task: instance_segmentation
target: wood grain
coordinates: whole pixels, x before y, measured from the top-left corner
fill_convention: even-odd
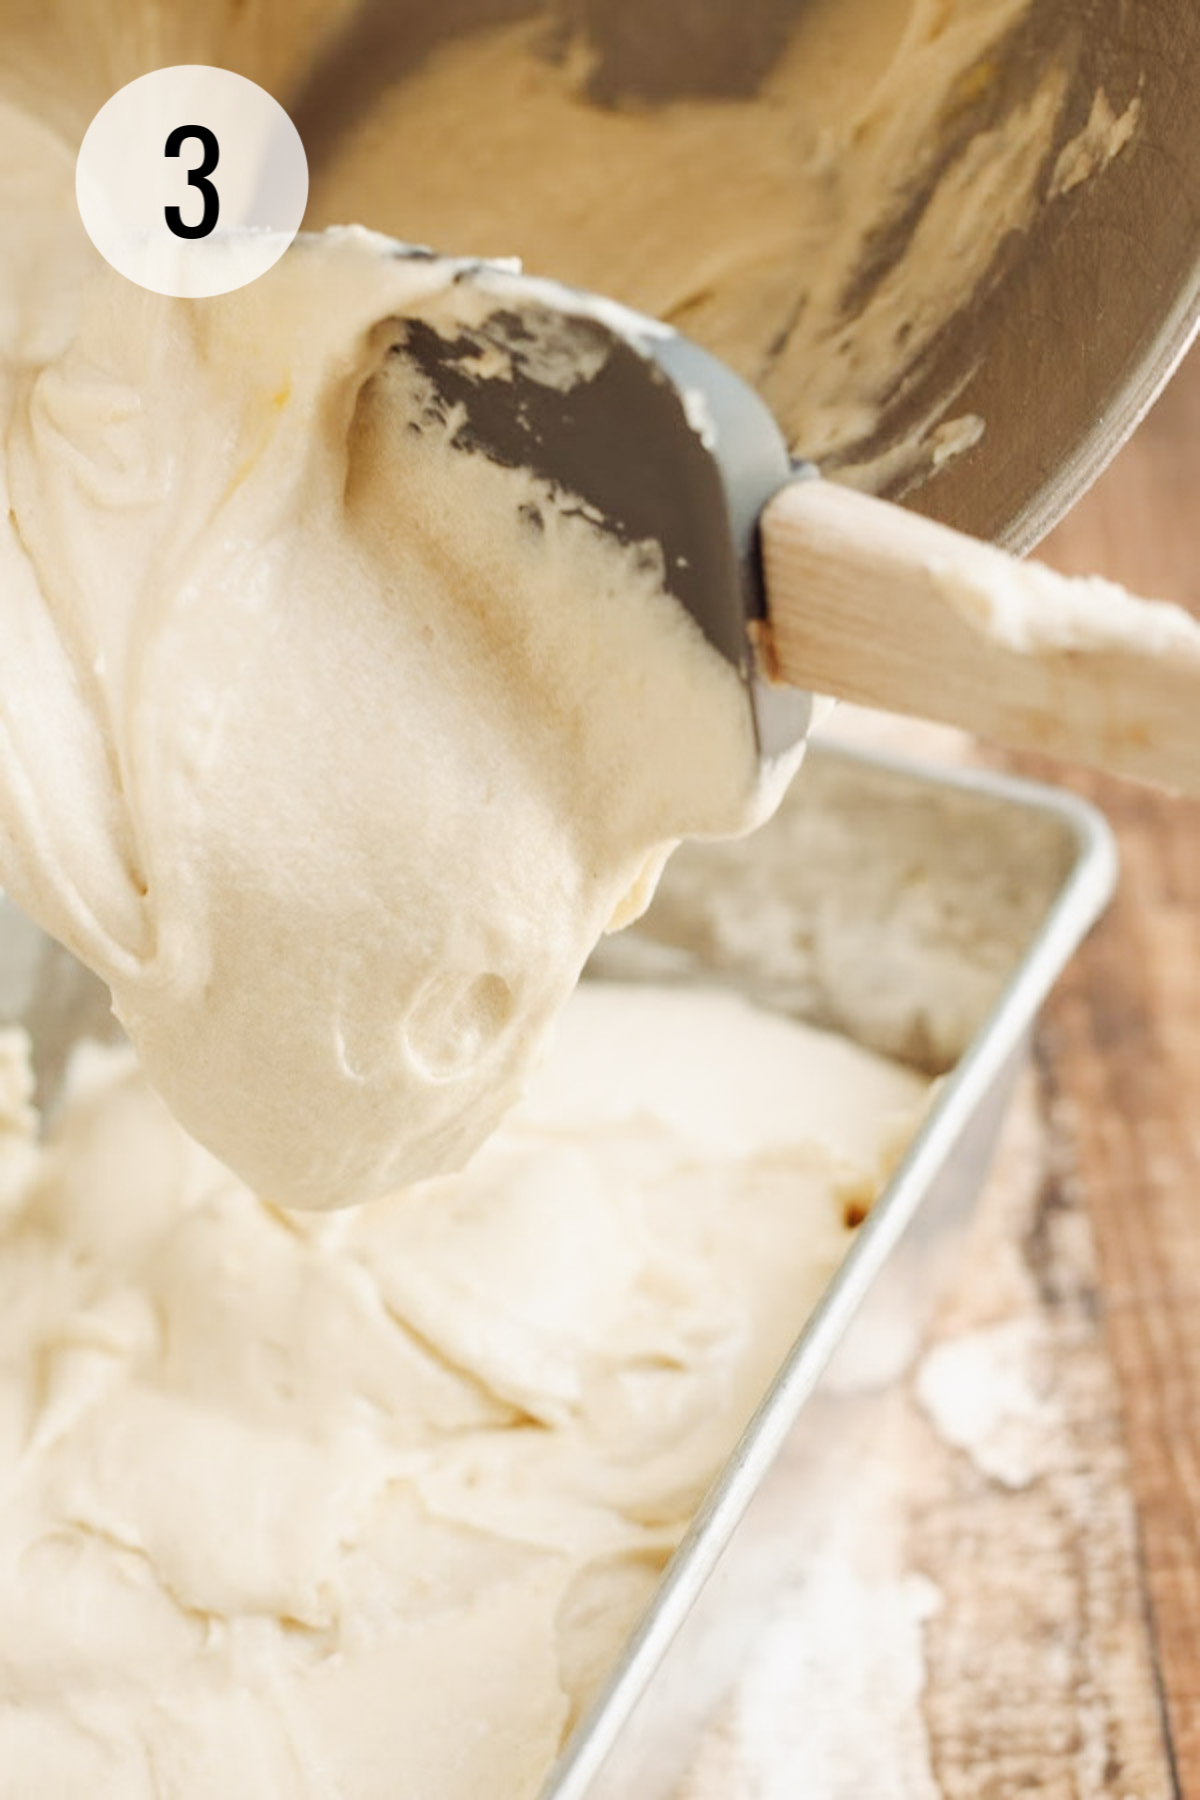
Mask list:
[[[1152,1641],[1142,1594],[1137,1523],[1121,1420],[1120,1391],[1106,1345],[1092,1232],[1047,1057],[1040,1054],[1009,1123],[1002,1152],[979,1216],[964,1279],[942,1318],[914,1383],[925,1435],[909,1457],[909,1560],[935,1583],[942,1600],[926,1631],[927,1676],[923,1703],[937,1792],[946,1800],[992,1800],[1031,1793],[1059,1800],[1171,1800],[1174,1786]]]
[[[1031,757],[1006,758],[1007,767],[1074,787],[1108,814],[1119,840],[1124,875],[1114,908],[1069,970],[1046,1014],[1038,1041],[1036,1126],[1020,1123],[988,1200],[957,1302],[938,1327],[948,1343],[973,1343],[991,1316],[1011,1335],[998,1345],[999,1369],[1014,1381],[1014,1355],[1034,1358],[1049,1434],[1027,1482],[1006,1486],[932,1432],[923,1473],[911,1483],[911,1554],[939,1586],[944,1606],[928,1627],[925,1709],[939,1792],[948,1800],[1004,1800],[1011,1795],[1200,1800],[1200,806],[1101,777],[1071,773]],[[1065,574],[1099,573],[1200,611],[1200,355],[1189,363],[1124,454],[1042,551]]]
[[[1046,1069],[1068,1128],[1097,1251],[1099,1290],[1109,1354],[1117,1382],[1137,1516],[1146,1613],[1170,1735],[1177,1792],[1200,1800],[1200,806],[1081,776],[1072,784],[1105,808],[1118,833],[1125,873],[1116,906],[1075,963],[1049,1012],[1043,1039]],[[1092,568],[1200,609],[1200,521],[1195,488],[1200,465],[1200,359],[1193,357],[1124,455],[1046,548],[1067,572]]]

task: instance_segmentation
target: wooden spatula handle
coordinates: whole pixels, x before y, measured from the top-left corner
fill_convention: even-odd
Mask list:
[[[818,479],[790,485],[768,506],[762,525],[769,619],[763,643],[773,676],[791,685],[968,729],[1010,747],[1029,749],[1200,794],[1200,626],[1178,606],[1135,599],[1107,582],[1063,578],[1041,565],[1024,563],[908,511]]]

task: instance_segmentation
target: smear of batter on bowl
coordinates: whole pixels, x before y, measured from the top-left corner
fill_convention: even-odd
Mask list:
[[[595,105],[590,93],[596,53],[582,30],[548,48],[544,15],[441,41],[345,131],[315,179],[310,217],[321,223],[355,217],[444,249],[520,255],[530,270],[611,294],[697,338],[762,390],[798,452],[828,466],[861,461],[883,407],[916,373],[939,332],[987,278],[1001,244],[1030,225],[1069,80],[1052,58],[1026,90],[999,103],[1005,40],[1031,9],[1029,0],[808,0],[755,91],[746,96]],[[936,435],[955,396],[946,393],[886,465],[858,467],[855,479],[868,486],[894,473],[899,462],[925,467],[955,439]]]

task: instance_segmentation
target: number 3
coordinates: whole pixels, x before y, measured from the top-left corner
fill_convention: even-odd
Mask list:
[[[179,238],[192,240],[207,237],[215,228],[219,218],[220,199],[217,189],[208,178],[216,168],[219,160],[219,145],[215,133],[207,126],[191,124],[179,126],[172,130],[166,141],[164,156],[177,158],[188,138],[195,138],[203,148],[204,156],[199,165],[189,170],[187,176],[188,184],[200,190],[203,196],[203,213],[197,225],[184,223],[178,206],[168,206],[163,209],[168,229]]]

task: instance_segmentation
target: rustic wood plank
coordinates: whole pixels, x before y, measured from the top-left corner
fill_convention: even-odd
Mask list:
[[[926,1628],[927,1678],[923,1704],[937,1789],[943,1800],[993,1800],[1029,1793],[1051,1800],[1170,1800],[1175,1791],[1151,1634],[1145,1616],[1137,1524],[1121,1415],[1121,1397],[1107,1348],[1092,1230],[1050,1059],[1041,1053],[1013,1113],[957,1291],[945,1309],[914,1382],[914,1399],[924,1418],[909,1455],[909,1560],[934,1580],[942,1602]]]
[[[1117,828],[1125,872],[1115,909],[1075,963],[1050,1011],[1043,1040],[1049,1077],[1066,1118],[1097,1249],[1100,1304],[1121,1399],[1150,1622],[1180,1795],[1200,1797],[1200,807],[1098,779],[1078,777],[1071,784],[1101,805]],[[1092,569],[1200,610],[1200,534],[1194,482],[1200,465],[1200,359],[1193,358],[1121,459],[1047,545],[1047,557],[1069,573]]]

